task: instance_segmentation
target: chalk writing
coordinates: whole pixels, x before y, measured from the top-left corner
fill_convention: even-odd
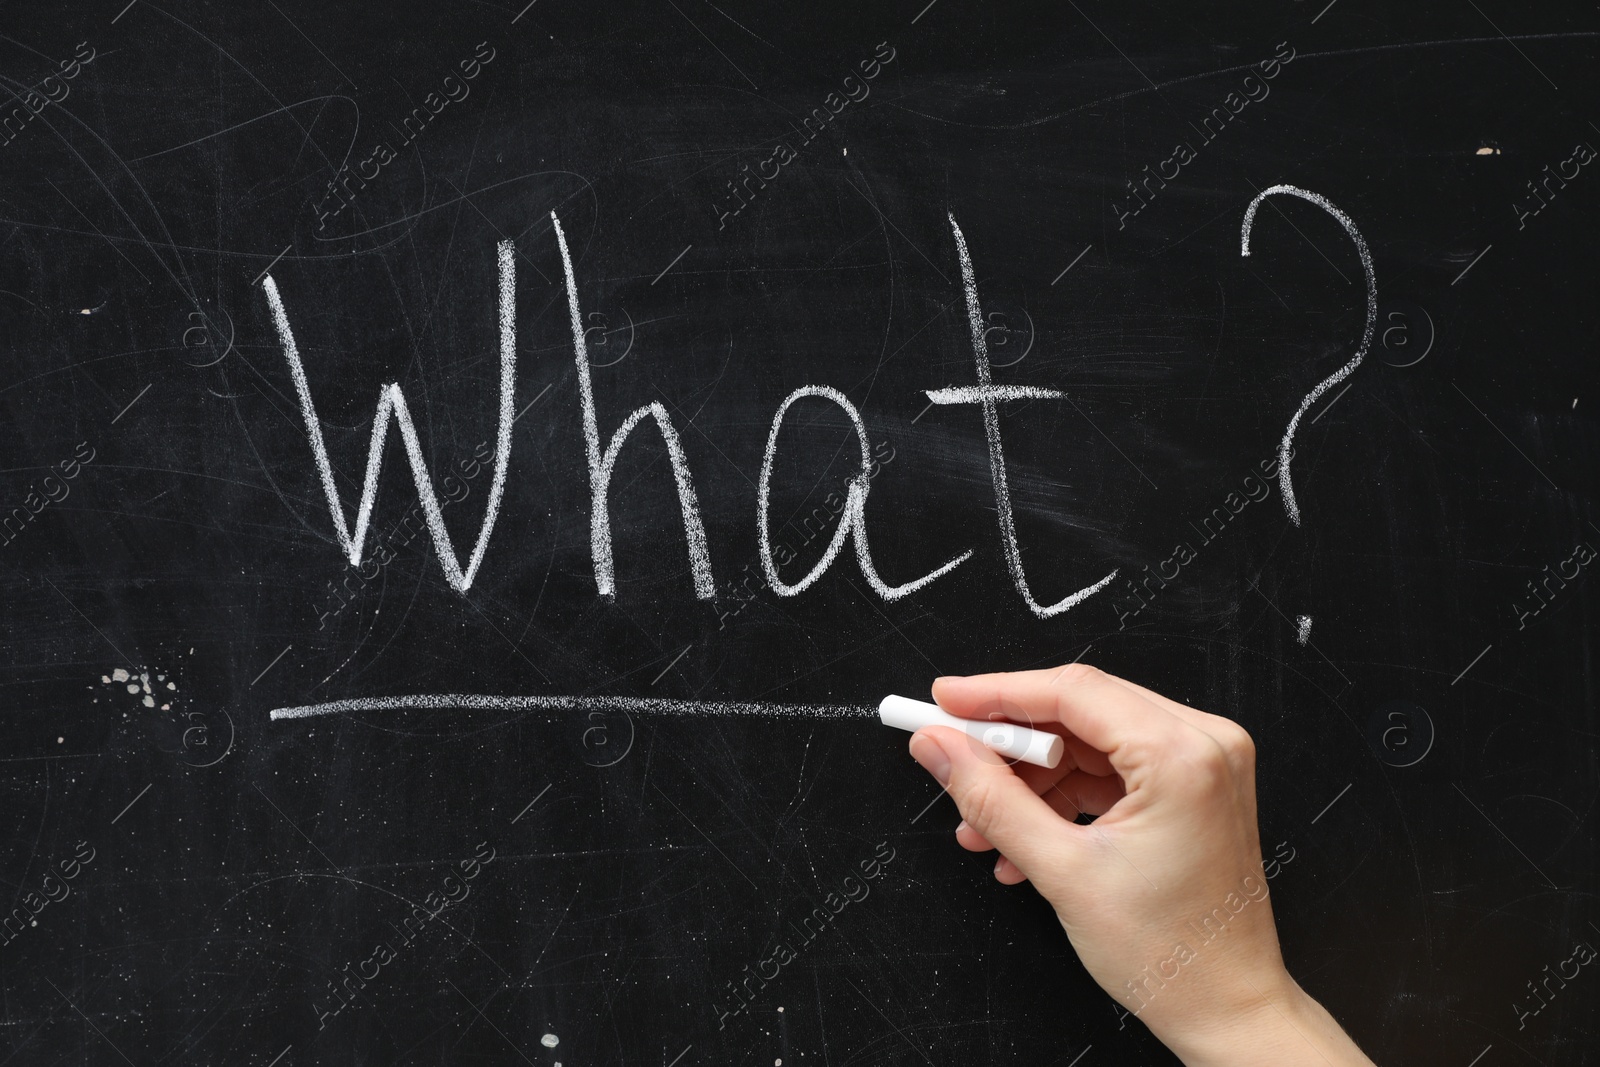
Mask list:
[[[979,300],[972,261],[962,233],[952,213],[949,219],[958,252],[979,385],[973,388],[928,391],[931,402],[953,404],[978,403],[982,407],[985,431],[1004,554],[1014,585],[1032,612],[1040,618],[1048,618],[1066,611],[1108,586],[1118,574],[1117,570],[1050,605],[1039,604],[1033,597],[1023,568],[1007,478],[997,407],[998,401],[1030,397],[1061,397],[1066,395],[1054,390],[1021,390],[1016,386],[994,386],[987,351],[983,313]]]
[[[1247,208],[1241,228],[1241,256],[1250,256],[1250,237],[1257,209],[1271,195],[1288,195],[1298,197],[1319,207],[1331,215],[1343,226],[1355,245],[1364,269],[1367,291],[1366,316],[1363,337],[1353,358],[1317,385],[1305,398],[1291,419],[1281,442],[1279,456],[1280,473],[1279,484],[1286,509],[1292,522],[1300,526],[1300,513],[1292,485],[1290,465],[1293,455],[1293,439],[1301,419],[1313,403],[1331,388],[1354,372],[1361,363],[1373,339],[1377,314],[1377,292],[1374,268],[1368,247],[1352,219],[1318,194],[1291,185],[1274,185],[1258,194]]]
[[[396,696],[351,698],[317,704],[272,709],[270,720],[285,720],[366,711],[467,709],[505,711],[562,711],[615,710],[643,714],[824,718],[877,718],[874,706],[825,704],[786,704],[755,702],[687,700],[624,697],[467,694],[416,694]]]
[[[787,541],[777,544],[774,554],[779,566],[786,566],[797,557],[798,550],[810,544],[827,530],[829,524],[844,511],[849,498],[835,490],[828,493],[821,506],[812,509],[799,523],[805,535],[798,548]],[[741,571],[747,575],[739,583],[726,586],[722,592],[734,595],[738,602],[736,607],[719,612],[719,629],[725,629],[727,620],[737,615],[755,599],[761,589],[770,587],[763,572],[750,575],[751,565],[747,563]],[[882,441],[882,446],[888,450],[888,455],[881,455],[876,447],[869,465],[869,480],[876,477],[887,463],[893,460],[896,454],[893,447]],[[749,588],[752,578],[756,581],[755,589]]]
[[[277,285],[269,273],[261,281],[296,390],[306,428],[338,538],[352,567],[360,567],[368,528],[377,492],[384,445],[391,416],[399,425],[414,482],[440,564],[450,585],[461,593],[469,588],[485,551],[498,514],[510,451],[516,354],[516,323],[514,301],[515,265],[512,242],[504,240],[498,245],[501,379],[498,434],[493,476],[485,516],[466,569],[461,567],[444,523],[439,503],[403,393],[397,382],[382,386],[372,428],[365,478],[353,532],[347,524],[309,385]]]
[[[841,392],[827,386],[803,386],[793,391],[783,402],[775,415],[769,435],[758,485],[758,546],[763,569],[769,585],[778,596],[793,596],[805,590],[826,572],[841,550],[847,537],[853,538],[858,565],[870,585],[884,599],[892,601],[923,587],[952,570],[973,554],[968,550],[921,577],[901,585],[891,586],[882,580],[871,557],[866,526],[865,507],[871,486],[871,456],[866,430],[859,411]],[[825,399],[834,403],[849,416],[856,431],[861,466],[850,482],[846,494],[845,513],[821,559],[796,584],[787,584],[780,578],[772,555],[769,526],[769,503],[771,475],[781,428],[786,412],[796,401],[809,397]]]
[[[427,526],[422,507],[415,505],[380,538],[372,555],[361,567],[347,572],[340,578],[338,586],[331,580],[324,584],[336,603],[324,609],[312,606],[319,619],[319,630],[325,628],[330,618],[336,617],[377,579],[381,570],[392,562],[398,549],[407,546]],[[464,500],[470,495],[470,484],[485,468],[485,464],[491,455],[491,444],[486,440],[479,443],[471,457],[456,461],[460,476],[448,474],[441,481],[444,496],[440,511]]]
[[[691,567],[698,599],[713,599],[715,591],[707,542],[691,474],[677,432],[665,407],[658,400],[631,412],[601,452],[586,335],[577,295],[575,277],[564,233],[554,210],[551,219],[562,260],[581,403],[591,491],[591,546],[596,583],[600,596],[609,598],[616,594],[608,501],[611,478],[621,449],[631,432],[647,415],[654,418],[668,450],[680,500]]]
[[[925,587],[972,557],[969,549],[912,581],[892,585],[881,577],[870,550],[865,513],[874,467],[862,414],[842,392],[826,385],[806,385],[793,390],[780,404],[770,428],[757,489],[758,548],[765,581],[778,596],[795,596],[822,578],[850,538],[860,570],[879,597],[892,601]],[[262,285],[290,372],[339,543],[353,567],[361,567],[391,418],[398,424],[421,508],[448,584],[459,592],[467,592],[485,555],[501,503],[511,447],[516,367],[515,260],[511,241],[498,245],[500,353],[499,424],[489,499],[476,541],[464,568],[452,544],[401,385],[392,382],[381,387],[369,445],[365,476],[353,528],[346,518],[305,371],[275,278],[264,273]],[[841,518],[821,559],[799,580],[789,584],[779,575],[770,540],[769,515],[772,471],[785,415],[794,404],[807,398],[832,403],[849,417],[857,438],[861,465],[847,484]],[[590,486],[590,548],[597,592],[609,600],[617,593],[608,498],[616,463],[634,428],[652,418],[666,447],[677,490],[695,595],[708,601],[716,596],[711,559],[692,473],[673,419],[659,400],[630,411],[602,449],[587,338],[572,260],[560,219],[553,210],[549,215],[562,263]],[[949,219],[961,271],[977,384],[925,390],[931,405],[978,405],[982,412],[1002,548],[1013,583],[1028,608],[1040,619],[1059,615],[1111,585],[1118,569],[1050,604],[1035,599],[1024,568],[1009,487],[998,410],[1000,402],[1067,398],[1060,389],[994,383],[987,347],[988,332],[968,245],[953,213]],[[1249,205],[1241,228],[1241,255],[1250,255],[1250,236],[1257,208],[1270,195],[1293,195],[1321,207],[1342,224],[1357,247],[1367,278],[1366,330],[1354,357],[1309,393],[1289,423],[1279,449],[1279,482],[1291,521],[1300,523],[1289,471],[1295,429],[1312,403],[1360,365],[1372,340],[1376,316],[1376,285],[1370,254],[1353,221],[1318,194],[1280,184],[1260,193]]]

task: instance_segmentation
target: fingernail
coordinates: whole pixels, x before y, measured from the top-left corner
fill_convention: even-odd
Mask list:
[[[960,832],[968,827],[967,821],[963,819],[959,822],[955,832],[959,834]]]
[[[910,743],[910,752],[914,759],[943,786],[948,786],[952,762],[939,743],[930,737],[918,734],[913,736]]]
[[[993,873],[998,877],[1000,875],[1002,868],[1007,863],[1005,857],[1001,856],[996,862]]]

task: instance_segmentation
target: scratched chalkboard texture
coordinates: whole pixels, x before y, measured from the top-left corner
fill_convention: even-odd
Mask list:
[[[1600,31],[1592,4],[1306,2],[832,3],[99,0],[71,6],[15,0],[0,9],[0,581],[6,665],[0,747],[0,1064],[999,1064],[1035,1067],[1177,1062],[1085,974],[1046,904],[953,843],[954,808],[869,710],[887,692],[922,697],[937,674],[1092,662],[1244,723],[1259,742],[1263,857],[1290,967],[1382,1064],[1600,1063],[1596,502]]]

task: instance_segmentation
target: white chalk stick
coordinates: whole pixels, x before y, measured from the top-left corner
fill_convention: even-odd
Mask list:
[[[936,725],[949,727],[961,731],[1000,754],[1047,768],[1054,768],[1060,763],[1064,750],[1064,742],[1058,735],[1009,722],[963,719],[949,714],[934,704],[894,695],[884,697],[879,706],[879,717],[885,725],[913,732],[923,727]]]

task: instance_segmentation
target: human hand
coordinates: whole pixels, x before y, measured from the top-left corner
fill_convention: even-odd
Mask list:
[[[1081,664],[1060,669],[937,679],[932,696],[949,714],[974,719],[1002,718],[1062,734],[1067,751],[1057,769],[1011,765],[958,730],[942,727],[920,729],[911,739],[911,755],[948,789],[964,818],[956,840],[971,851],[1000,850],[994,876],[1006,885],[1029,881],[1051,904],[1085,967],[1100,985],[1192,1067],[1213,1064],[1369,1063],[1320,1006],[1303,993],[1284,967],[1263,869],[1256,814],[1254,744],[1246,731],[1231,720],[1187,707],[1133,683]],[[1086,826],[1075,821],[1081,813],[1096,818]]]

